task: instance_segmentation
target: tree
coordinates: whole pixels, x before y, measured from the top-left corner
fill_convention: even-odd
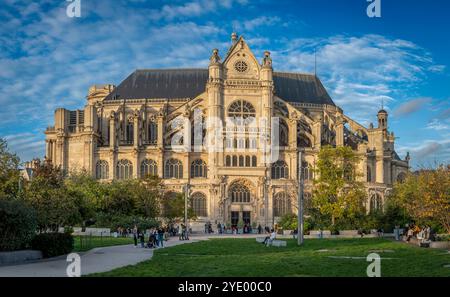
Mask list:
[[[364,203],[366,196],[363,183],[357,180],[361,174],[356,171],[359,160],[359,158],[351,148],[346,146],[334,148],[330,146],[324,146],[319,153],[314,183],[313,200],[313,206],[318,209],[321,215],[327,216],[331,217],[331,223],[334,227],[335,220],[344,216],[352,218],[364,212]]]
[[[15,154],[11,153],[8,148],[7,141],[1,138],[0,139],[0,197],[7,199],[9,199],[17,197],[19,190],[19,184],[20,176],[19,165],[20,161],[19,157]]]
[[[134,187],[134,191],[136,202],[136,215],[142,215],[148,218],[154,218],[160,213],[159,204],[163,197],[164,193],[164,188],[161,179],[157,176],[148,176],[143,179],[138,181],[138,186]]]
[[[88,225],[88,223],[94,221],[95,214],[100,206],[100,202],[102,198],[105,194],[107,189],[106,185],[100,183],[95,179],[91,175],[85,171],[79,171],[77,172],[71,172],[69,176],[64,180],[64,184],[67,189],[68,194],[74,198],[77,203],[80,215],[84,226]]]
[[[113,181],[112,183],[105,185],[107,188],[103,197],[102,196],[99,205],[99,210],[110,215],[121,215],[126,216],[133,215],[135,208],[136,201],[135,196],[133,192],[133,187],[137,186],[138,181],[134,180],[123,180],[119,181]]]
[[[83,221],[79,209],[79,196],[70,195],[64,183],[64,175],[61,169],[57,167],[53,167],[50,163],[45,162],[37,165],[32,181],[28,183],[25,189],[25,199],[28,204],[35,209],[37,217],[38,228],[42,231],[57,231],[59,226],[72,226]]]
[[[185,197],[184,193],[179,193],[167,192],[164,196],[161,203],[163,211],[162,215],[170,221],[172,221],[176,219],[180,219],[184,218],[185,208]],[[195,218],[195,213],[189,202],[188,207],[188,211],[187,215],[189,219]]]
[[[445,229],[447,233],[450,233],[450,166],[441,166],[433,170],[421,170],[415,173],[408,174],[404,182],[395,184],[391,199],[406,210],[406,213],[419,223],[426,224],[439,223]]]

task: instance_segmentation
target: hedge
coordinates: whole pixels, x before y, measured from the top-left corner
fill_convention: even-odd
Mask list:
[[[0,200],[0,251],[13,251],[28,248],[36,232],[37,226],[36,216],[34,210],[26,206],[22,201],[16,200]]]
[[[44,258],[55,257],[55,256],[64,255],[69,253],[73,250],[74,244],[74,239],[72,235],[68,233],[43,233],[36,235],[32,242],[32,247],[33,249],[42,251]]]

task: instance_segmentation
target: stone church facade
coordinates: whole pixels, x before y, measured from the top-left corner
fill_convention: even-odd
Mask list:
[[[206,221],[236,224],[240,221],[270,226],[285,213],[295,211],[297,181],[300,173],[305,181],[305,199],[311,199],[313,172],[321,145],[350,146],[362,157],[358,169],[367,189],[367,211],[381,208],[395,181],[403,179],[409,167],[409,156],[401,160],[394,149],[395,135],[388,131],[388,113],[382,109],[377,113],[378,124],[365,127],[345,115],[342,109],[335,105],[317,76],[313,74],[274,72],[269,51],[265,53],[260,63],[253,54],[245,40],[233,33],[231,46],[222,61],[217,50],[213,50],[208,69],[179,69],[137,70],[117,86],[111,85],[91,86],[84,109],[71,111],[63,108],[55,110],[55,124],[46,130],[46,159],[68,171],[84,168],[99,180],[108,181],[115,179],[140,178],[150,174],[158,175],[171,193],[184,192],[187,184],[191,203],[197,215],[198,227]],[[278,151],[277,160],[270,160],[267,146]],[[301,167],[298,158],[298,151],[302,152]]]

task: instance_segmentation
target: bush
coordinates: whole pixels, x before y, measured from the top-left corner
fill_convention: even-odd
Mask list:
[[[136,224],[139,229],[144,230],[159,226],[159,222],[152,218],[147,218],[135,216],[112,215],[105,213],[101,212],[96,215],[95,223],[92,227],[105,228],[110,228],[113,233],[119,227],[128,228],[132,229]]]
[[[25,205],[23,202],[16,200],[12,200],[8,201],[4,200],[0,200],[0,251],[13,251],[28,248],[35,234],[37,226],[36,216],[33,210]]]
[[[33,249],[42,251],[44,258],[53,257],[70,253],[73,249],[74,245],[74,239],[71,234],[67,233],[43,233],[36,235],[32,242],[32,247]]]

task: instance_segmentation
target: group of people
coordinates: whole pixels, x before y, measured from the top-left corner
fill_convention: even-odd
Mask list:
[[[154,228],[150,229],[148,236],[148,240],[146,244],[145,239],[145,232],[141,230],[138,229],[136,225],[135,225],[132,231],[133,234],[134,244],[135,247],[138,247],[138,240],[139,242],[141,247],[144,248],[151,248],[164,247],[164,241],[166,240],[165,235],[166,234],[165,229],[161,227],[157,228]]]
[[[420,242],[433,241],[435,240],[435,231],[429,226],[423,226],[421,227],[415,224],[410,224],[412,225],[408,226],[407,225],[408,229],[406,233],[406,241],[409,242],[413,237],[417,238]]]
[[[218,223],[217,226],[217,233],[220,234],[224,234],[229,230],[230,230],[232,234],[237,234],[238,230],[237,226],[233,225],[229,227],[228,227],[223,223]],[[208,223],[205,223],[205,228],[204,230],[205,234],[210,234],[215,232],[212,228],[212,224],[210,222],[206,222]],[[252,233],[253,229],[250,224],[244,224],[242,230],[244,234]],[[264,230],[268,233],[270,232],[270,231],[269,227],[265,227],[265,229],[260,225],[259,224],[257,228],[258,234],[262,234]]]

